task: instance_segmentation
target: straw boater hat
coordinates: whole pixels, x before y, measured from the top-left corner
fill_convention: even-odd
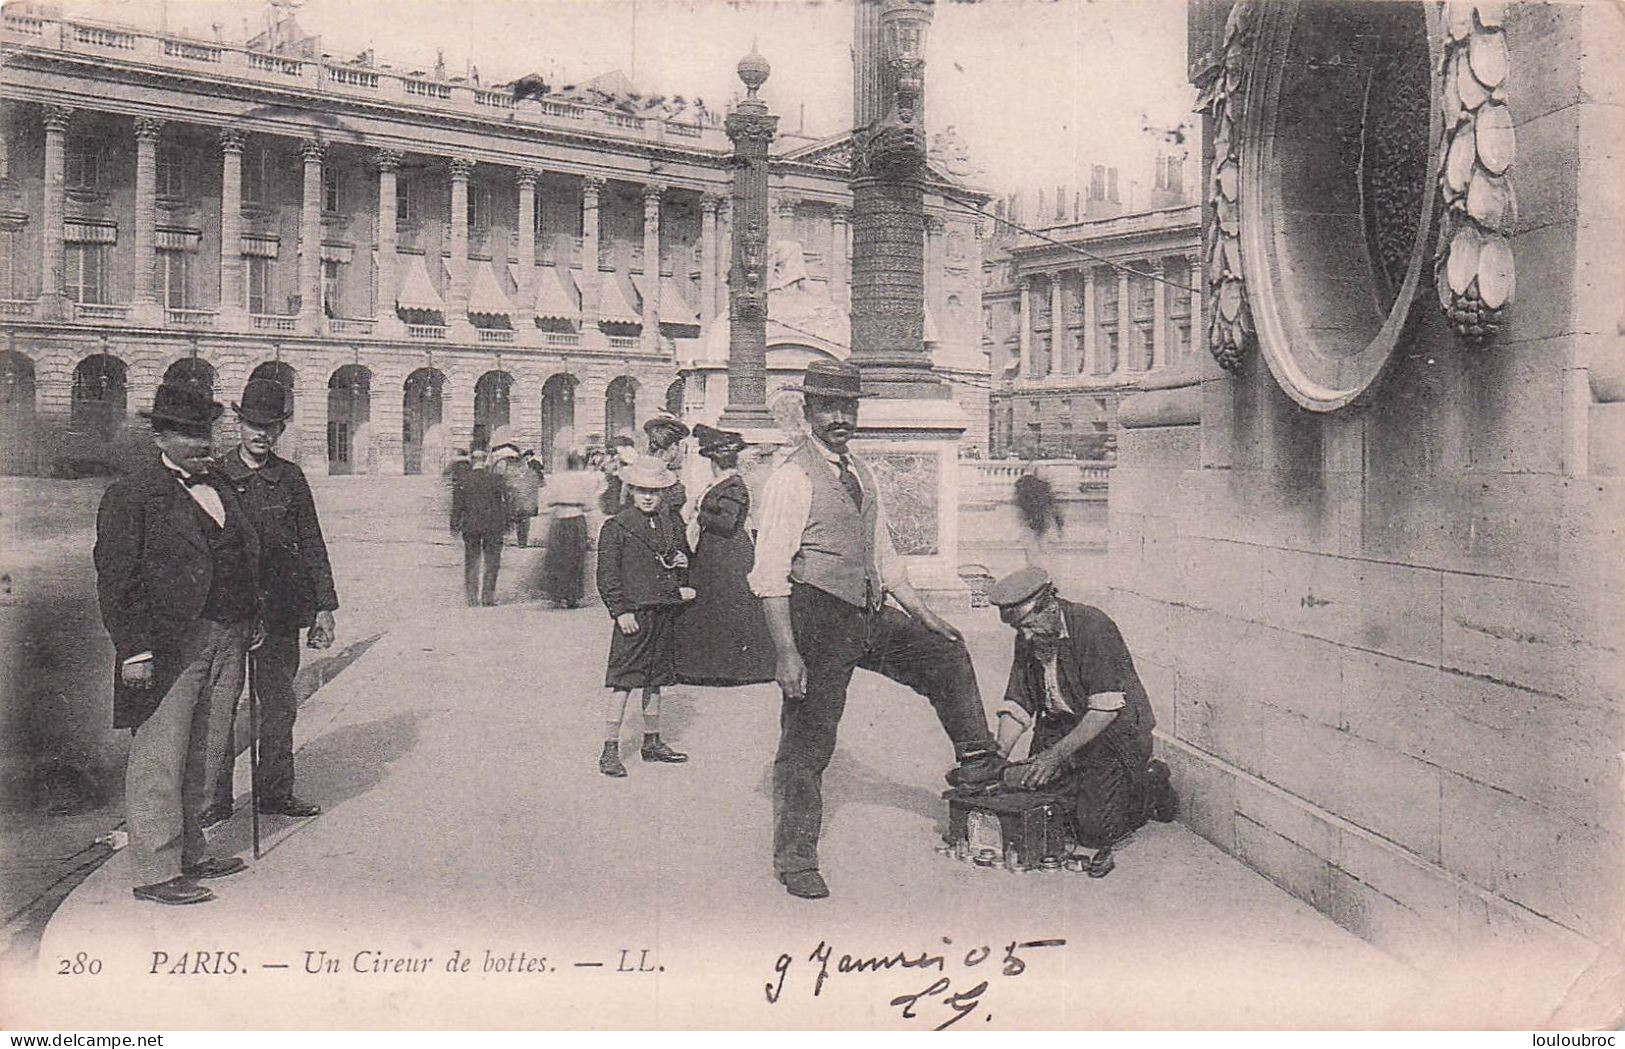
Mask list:
[[[493,463],[518,458],[518,454],[516,450],[512,445],[505,444],[499,446],[490,453],[490,459]]]
[[[623,468],[619,475],[624,485],[651,490],[661,490],[674,486],[677,482],[677,477],[662,461],[651,456],[641,456],[630,465]]]
[[[708,458],[720,453],[735,452],[744,449],[747,443],[741,433],[720,429],[700,423],[693,428],[693,434],[697,442],[700,455]]]
[[[137,412],[143,417],[155,421],[168,422],[187,427],[207,427],[223,414],[224,407],[205,393],[192,387],[163,382],[156,390],[152,409]]]
[[[250,378],[244,388],[241,403],[233,402],[231,408],[241,419],[251,424],[265,426],[287,421],[293,414],[286,386],[275,380],[263,378]]]
[[[814,360],[807,365],[801,383],[784,387],[784,389],[807,396],[815,396],[846,399],[862,398],[866,396],[861,387],[861,373],[857,367],[845,362],[829,360]]]

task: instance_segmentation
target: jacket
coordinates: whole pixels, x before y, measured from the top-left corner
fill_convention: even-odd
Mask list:
[[[218,470],[242,502],[259,537],[261,549],[260,572],[264,602],[263,619],[267,632],[285,634],[312,626],[316,612],[339,608],[332,572],[310,485],[298,465],[272,454],[260,469],[252,469],[234,449],[218,465]]]
[[[180,674],[181,646],[187,626],[201,613],[211,588],[213,562],[194,501],[183,486],[155,459],[138,471],[114,482],[103,493],[97,515],[97,538],[93,553],[101,618],[114,646],[113,711],[115,728],[138,728],[154,710]],[[240,525],[254,582],[256,607],[262,603],[259,591],[260,542],[252,520],[228,483],[216,484],[228,519],[234,516]],[[153,652],[153,679],[148,689],[124,687],[119,670],[126,659],[146,651]]]
[[[678,552],[692,556],[681,521],[672,513],[660,508],[651,516],[630,506],[605,522],[601,529],[598,543],[597,582],[600,595],[611,617],[637,609],[683,602],[678,588],[688,585],[688,569],[666,568],[660,557]]]
[[[489,468],[472,470],[463,481],[461,529],[465,535],[502,535],[509,526],[512,502],[510,491],[502,475]]]

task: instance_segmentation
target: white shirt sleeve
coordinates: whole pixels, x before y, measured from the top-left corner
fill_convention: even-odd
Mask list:
[[[759,598],[788,597],[791,589],[790,569],[810,516],[812,501],[812,483],[798,465],[786,463],[773,473],[764,486],[759,511],[759,531],[756,539],[755,566],[746,579],[752,591]]]

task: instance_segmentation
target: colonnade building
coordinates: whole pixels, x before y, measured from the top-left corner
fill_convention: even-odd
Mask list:
[[[661,406],[704,418],[726,378],[707,366],[726,343],[731,145],[718,114],[696,99],[640,97],[619,73],[521,98],[508,86],[324,55],[288,20],[276,38],[239,46],[63,17],[46,4],[7,4],[0,33],[0,324],[0,472],[97,472],[147,443],[138,417],[164,378],[201,384],[228,402],[251,375],[274,375],[294,389],[295,415],[280,449],[320,472],[434,473],[453,449],[512,439],[552,458],[630,432]],[[850,240],[845,135],[822,140],[787,133],[774,142],[772,236],[784,286],[821,321],[770,331],[769,372],[786,372],[815,355],[845,356]],[[974,214],[951,201],[983,201],[952,176],[934,172],[928,189],[930,285],[939,357],[980,381],[966,387],[985,406],[985,362],[975,331],[981,261]]]
[[[1115,170],[1104,183],[1098,173],[1085,206],[1081,196],[1067,203],[1059,192],[1053,210],[1040,198],[1038,213],[1022,218],[1014,200],[1002,206],[1008,218],[1033,232],[1025,233],[1000,223],[984,254],[983,337],[992,364],[991,445],[994,457],[1100,459],[1114,456],[1118,402],[1127,394],[1156,382],[1158,374],[1195,358],[1202,344],[1200,205],[1186,202],[1178,172],[1184,158],[1161,159],[1146,210],[1128,211],[1115,198]]]

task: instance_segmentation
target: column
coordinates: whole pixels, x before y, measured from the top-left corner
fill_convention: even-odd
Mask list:
[[[833,207],[830,243],[830,297],[842,309],[847,309],[848,301],[849,269],[850,265],[849,246],[851,209],[845,205]]]
[[[796,214],[800,199],[783,193],[773,200],[770,224],[769,244],[777,240],[799,240],[796,234]]]
[[[599,269],[600,195],[606,181],[593,175],[582,179],[582,226],[583,230],[581,268],[582,318],[581,323],[584,346],[588,339],[597,339],[599,331],[598,322],[600,273]]]
[[[1032,342],[1033,338],[1031,300],[1031,277],[1018,277],[1019,300],[1018,339],[1020,366],[1020,377],[1033,378],[1033,365]]]
[[[1134,329],[1132,314],[1132,301],[1130,295],[1130,277],[1127,269],[1119,268],[1117,272],[1118,278],[1118,357],[1114,374],[1126,369],[1131,356],[1130,348],[1136,333]]]
[[[651,183],[643,186],[643,266],[644,286],[643,290],[641,347],[645,352],[658,353],[660,348],[659,329],[659,303],[661,292],[660,226],[662,185]]]
[[[374,366],[372,375],[371,422],[374,433],[373,443],[378,453],[378,474],[390,476],[402,476],[405,470],[403,440],[404,407],[403,396],[404,382],[408,369],[396,362],[380,367]],[[395,218],[392,212],[389,217],[392,224]]]
[[[518,301],[513,318],[521,343],[539,342],[535,321],[535,306],[537,202],[536,190],[539,172],[533,169],[521,168],[516,177],[518,196],[517,264],[516,277]]]
[[[469,271],[468,186],[475,162],[461,157],[449,161],[451,224],[447,321],[449,327],[462,330],[456,337],[473,340],[467,312],[469,297]]]
[[[1151,369],[1164,368],[1168,363],[1168,342],[1167,335],[1168,317],[1167,300],[1168,286],[1165,282],[1167,269],[1163,260],[1159,259],[1152,263],[1151,272],[1154,279],[1153,286],[1153,345]]]
[[[1205,295],[1205,276],[1200,252],[1186,255],[1187,271],[1186,279],[1190,289],[1190,341],[1185,351],[1193,355],[1207,355],[1207,332],[1204,319],[1203,306]]]
[[[718,278],[717,262],[718,250],[718,208],[721,200],[716,194],[706,193],[701,196],[702,229],[701,233],[702,249],[700,307],[702,334],[709,332],[718,312],[716,307]]]
[[[219,257],[219,287],[218,322],[223,329],[245,329],[248,324],[241,239],[242,219],[242,157],[246,135],[242,130],[224,128],[219,134],[222,162],[221,214]]]
[[[319,142],[307,141],[302,144],[303,170],[303,191],[300,230],[299,291],[301,298],[300,327],[308,333],[319,332],[322,313],[321,302],[321,218],[320,214],[324,148]],[[325,404],[325,388],[321,395]]]
[[[42,110],[45,133],[44,156],[44,186],[41,228],[41,314],[44,319],[54,319],[66,315],[69,307],[63,294],[65,185],[65,138],[72,112],[68,106],[44,105]]]
[[[161,323],[163,315],[162,308],[157,302],[154,287],[154,276],[156,229],[156,150],[164,121],[149,117],[138,117],[134,120],[136,144],[134,222],[134,262],[131,318],[139,322],[150,324]]]
[[[729,308],[729,276],[732,271],[733,225],[733,213],[730,199],[725,197],[720,201],[717,211],[719,247],[717,257],[715,313],[722,316]]]
[[[1066,375],[1073,371],[1069,354],[1066,349],[1066,320],[1064,312],[1063,289],[1063,271],[1057,271],[1051,274],[1051,349],[1048,372],[1052,375]]]
[[[728,283],[729,347],[727,374],[727,400],[719,425],[737,429],[766,428],[773,424],[766,406],[766,332],[769,268],[768,160],[770,147],[778,122],[756,92],[768,76],[766,61],[753,53],[740,63],[740,77],[747,86],[747,95],[725,119],[725,129],[733,148],[728,160],[733,172],[730,215],[732,230]]]
[[[396,301],[399,285],[397,212],[398,200],[398,171],[403,153],[393,150],[381,149],[374,152],[373,161],[378,173],[378,204],[377,271],[378,300],[375,304],[375,317],[379,334],[405,336],[404,326],[397,312]]]
[[[926,305],[934,322],[939,342],[948,339],[947,320],[945,315],[944,272],[944,237],[945,222],[940,216],[926,215],[925,220],[925,237],[924,280]]]
[[[1086,375],[1095,375],[1099,368],[1099,354],[1097,342],[1097,305],[1095,283],[1095,271],[1092,266],[1083,270],[1082,339],[1082,361],[1080,372]]]

